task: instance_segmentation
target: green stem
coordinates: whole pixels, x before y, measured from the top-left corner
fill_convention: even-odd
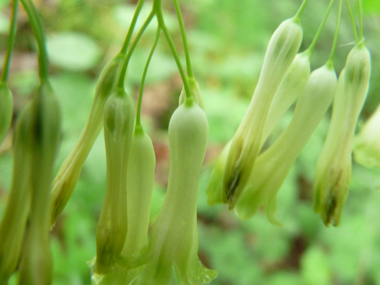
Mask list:
[[[42,25],[37,11],[32,1],[30,0],[21,0],[22,3],[28,15],[29,20],[35,35],[38,46],[39,52],[38,60],[39,62],[39,70],[41,82],[47,80],[49,74],[48,71],[48,59],[47,52],[45,44],[45,37]]]
[[[129,49],[120,72],[118,79],[117,86],[119,88],[123,88],[124,90],[124,82],[128,65],[133,52],[137,45],[145,30],[148,26],[153,18],[155,14],[155,10],[152,10],[143,25],[140,29],[135,39],[132,44],[130,49]]]
[[[362,5],[362,1],[360,0],[358,0],[359,17],[360,24],[359,29],[359,41],[363,41],[364,40],[363,31],[363,20]]]
[[[303,1],[299,9],[294,17],[294,19],[300,21],[300,19],[309,0],[303,0]]]
[[[11,24],[9,30],[9,38],[7,48],[7,52],[6,57],[4,62],[3,71],[0,81],[4,83],[6,83],[7,80],[9,75],[10,63],[14,46],[16,34],[17,26],[18,5],[18,0],[14,0],[13,3],[11,20]]]
[[[314,37],[312,42],[309,47],[305,52],[307,52],[310,57],[316,44],[324,27],[330,13],[333,5],[335,1],[336,0],[331,0],[329,4],[328,8],[323,20],[320,25],[315,36]]]
[[[176,11],[181,32],[186,59],[187,70],[187,74],[189,78],[193,78],[194,77],[193,74],[192,67],[188,45],[186,33],[183,20],[182,15],[178,1],[179,0],[173,0],[173,2],[175,6]]]
[[[134,13],[133,18],[128,30],[126,38],[120,51],[120,53],[124,54],[127,53],[127,50],[131,40],[136,23],[142,8],[144,4],[144,0],[139,0],[136,9]]]
[[[354,33],[355,41],[358,42],[358,38],[357,33],[356,26],[353,14],[351,7],[350,2],[349,0],[346,0],[348,9],[350,16],[352,24],[353,31]]]
[[[333,65],[335,53],[336,50],[339,33],[340,27],[340,23],[342,7],[342,0],[340,0],[339,3],[339,9],[338,16],[337,25],[334,37],[332,48],[330,54],[329,59],[326,64],[328,66],[333,68]]]
[[[160,26],[158,26],[156,36],[154,43],[152,47],[145,66],[144,69],[140,87],[139,97],[138,102],[136,118],[136,126],[141,126],[141,110],[143,93],[146,76],[149,66],[150,62],[155,50],[156,46],[157,46],[161,31]]]
[[[175,60],[184,85],[184,87],[186,94],[186,99],[191,99],[192,97],[187,79],[187,78],[181,63],[176,49],[173,41],[171,37],[165,24],[161,6],[161,0],[155,0],[153,6],[154,4],[153,8],[156,12],[158,22],[160,27],[164,33]]]

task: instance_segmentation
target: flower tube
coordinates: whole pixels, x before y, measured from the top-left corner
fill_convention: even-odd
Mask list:
[[[276,195],[297,157],[322,119],[333,99],[337,84],[337,79],[336,74],[332,67],[326,64],[312,72],[305,88],[298,100],[293,117],[289,125],[273,145],[261,154],[257,159],[250,177],[247,188],[239,200],[236,207],[236,212],[240,219],[247,219],[253,216],[257,211],[260,205],[264,205],[265,212],[266,216],[271,223],[278,224],[274,216],[276,209]]]
[[[216,277],[216,272],[203,267],[197,255],[198,247],[198,240],[196,218],[196,208],[198,184],[207,144],[208,130],[208,123],[204,111],[190,98],[178,107],[172,116],[169,125],[169,139],[170,161],[168,189],[162,209],[151,231],[149,246],[149,251],[153,256],[145,266],[138,280],[137,284],[171,284],[173,277],[173,267],[180,284],[200,284],[207,283]]]
[[[106,150],[107,166],[107,178],[106,191],[102,208],[96,232],[97,256],[94,270],[96,274],[106,274],[112,271],[117,257],[121,252],[123,248],[127,232],[127,170],[132,141],[135,117],[134,112],[133,102],[130,96],[121,88],[117,88],[115,92],[109,97],[106,103],[104,113],[104,134]]]
[[[304,90],[310,75],[310,58],[309,53],[298,53],[285,75],[274,97],[269,110],[267,119],[264,126],[263,135],[260,147],[261,148],[275,126],[283,115],[300,95]],[[209,205],[214,205],[223,202],[222,197],[222,183],[224,170],[231,145],[231,140],[224,148],[221,153],[216,162],[210,177],[206,192],[207,192],[208,200]]]
[[[314,185],[314,195],[313,202],[315,211],[320,214],[322,219],[327,226],[332,222],[334,226],[338,226],[350,183],[351,173],[351,155],[353,143],[353,139],[357,121],[368,92],[371,66],[370,54],[364,43],[360,42],[350,51],[344,68],[339,77],[338,85],[334,102],[331,121],[326,140],[318,161]]]
[[[229,208],[232,209],[245,188],[255,161],[260,149],[265,123],[272,100],[286,72],[293,61],[299,49],[302,39],[302,29],[298,21],[293,18],[283,21],[272,36],[269,42],[258,84],[253,95],[251,102],[244,118],[233,138],[228,156],[223,178],[223,186],[222,193],[224,202],[229,204]]]

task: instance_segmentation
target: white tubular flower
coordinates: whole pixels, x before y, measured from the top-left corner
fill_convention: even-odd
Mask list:
[[[223,201],[229,204],[230,209],[232,209],[245,188],[255,161],[260,149],[265,123],[272,100],[286,72],[293,61],[299,49],[302,39],[302,29],[297,20],[289,19],[281,23],[270,39],[266,53],[259,81],[246,114],[242,122],[232,140],[230,152],[229,152],[223,178]]]
[[[243,219],[247,219],[253,216],[257,211],[261,205],[264,205],[265,213],[269,221],[275,224],[279,224],[275,218],[277,193],[290,170],[294,162],[325,114],[333,99],[337,84],[337,79],[335,71],[329,66],[325,65],[320,68],[312,72],[308,81],[305,89],[299,98],[292,120],[289,125],[273,145],[260,155],[257,159],[250,177],[247,187],[236,205],[236,212],[239,217]]]
[[[314,185],[314,210],[320,214],[326,226],[332,223],[335,227],[339,224],[343,208],[348,191],[351,175],[351,156],[354,134],[358,117],[365,101],[368,92],[371,66],[370,54],[363,41],[354,47],[348,55],[345,67],[340,75],[328,134],[317,165],[316,175]]]

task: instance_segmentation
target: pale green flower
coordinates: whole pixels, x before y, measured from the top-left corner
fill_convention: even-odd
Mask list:
[[[353,149],[355,161],[360,164],[369,168],[374,167],[380,168],[380,105],[372,116],[368,119],[358,135],[354,138],[354,149]]]
[[[265,213],[269,221],[275,224],[279,224],[274,216],[276,211],[277,204],[276,197],[279,190],[297,157],[322,119],[333,99],[337,84],[337,78],[334,70],[326,65],[312,72],[308,81],[305,89],[300,96],[296,106],[292,120],[286,129],[270,148],[259,155],[255,163],[246,188],[236,206],[236,212],[239,217],[243,219],[247,219],[253,216],[258,210],[261,205],[264,205]]]
[[[284,76],[295,57],[299,49],[302,39],[302,29],[297,20],[289,19],[281,23],[272,36],[269,42],[259,80],[248,109],[239,127],[232,140],[223,177],[223,201],[229,204],[230,209],[232,209],[245,188],[255,161],[260,149],[262,141],[264,127],[272,100]]]
[[[348,191],[351,175],[351,157],[354,135],[357,121],[368,92],[371,66],[370,54],[363,41],[354,47],[348,55],[345,67],[339,77],[338,85],[335,97],[330,125],[325,143],[318,161],[314,186],[314,210],[320,214],[326,226],[333,222],[334,227],[339,224],[343,208]]]

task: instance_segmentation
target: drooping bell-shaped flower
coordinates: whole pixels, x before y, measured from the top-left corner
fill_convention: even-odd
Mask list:
[[[280,24],[272,36],[269,42],[259,80],[248,109],[239,127],[232,140],[230,151],[229,151],[223,177],[222,196],[224,202],[229,204],[230,209],[232,209],[245,188],[255,161],[260,149],[262,142],[263,132],[269,109],[274,96],[284,76],[295,57],[299,49],[302,39],[302,29],[298,21],[294,18],[286,20]]]
[[[349,187],[351,175],[351,156],[353,144],[353,139],[357,121],[368,92],[371,67],[371,63],[370,54],[364,43],[360,42],[350,51],[344,68],[339,77],[337,90],[335,96],[331,120],[326,140],[317,164],[316,175],[314,185],[314,210],[319,213],[326,226],[333,222],[334,227],[339,224],[343,208]]]
[[[152,256],[144,267],[136,284],[172,284],[174,270],[180,284],[201,284],[208,283],[217,276],[217,272],[204,267],[198,257],[198,238],[196,212],[198,183],[205,154],[208,136],[208,122],[204,111],[196,104],[192,98],[186,98],[185,102],[179,106],[173,114],[169,124],[169,143],[170,157],[169,180],[165,201],[158,217],[151,230],[148,253]]]
[[[264,207],[265,213],[268,219],[271,223],[278,224],[275,215],[277,204],[277,194],[280,188],[291,168],[294,162],[325,114],[333,99],[337,84],[337,79],[335,71],[331,67],[326,64],[312,72],[305,88],[299,98],[291,122],[274,144],[261,154],[257,158],[246,189],[236,205],[236,212],[239,217],[243,219],[247,219],[253,216],[262,204]]]

